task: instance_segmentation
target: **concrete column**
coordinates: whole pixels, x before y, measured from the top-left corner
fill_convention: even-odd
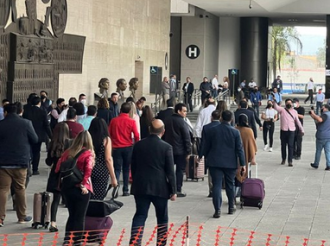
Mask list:
[[[198,89],[201,82],[203,77],[208,77],[210,80],[214,75],[218,73],[218,61],[219,27],[219,18],[211,14],[202,11],[193,17],[182,17],[182,33],[181,56],[181,78],[182,84],[187,76],[191,77],[196,89],[197,87]],[[186,53],[187,48],[192,45],[194,45],[190,53],[190,54],[195,55],[195,46],[197,46],[200,51],[198,57],[193,57],[194,59],[189,58]]]
[[[241,69],[240,74],[241,80],[245,79],[249,82],[252,77],[254,80],[259,86],[266,86],[267,80],[267,63],[268,41],[268,18],[258,17],[245,17],[241,19]]]

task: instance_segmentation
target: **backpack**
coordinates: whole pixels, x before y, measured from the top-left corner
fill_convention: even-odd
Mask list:
[[[60,168],[60,178],[62,186],[62,187],[67,188],[74,187],[78,184],[82,182],[84,175],[78,168],[76,165],[78,159],[80,155],[86,151],[88,151],[86,149],[82,149],[74,158],[69,158],[61,163]]]

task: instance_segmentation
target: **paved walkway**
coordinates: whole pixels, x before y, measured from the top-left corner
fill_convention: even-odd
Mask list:
[[[303,142],[303,151],[301,160],[293,162],[293,167],[281,165],[279,134],[279,122],[276,123],[275,139],[273,152],[263,152],[262,132],[258,132],[257,144],[259,149],[257,154],[258,176],[264,180],[266,188],[266,197],[264,203],[264,207],[260,210],[253,208],[238,209],[234,215],[227,215],[226,197],[222,209],[223,213],[220,219],[212,219],[213,209],[211,199],[206,197],[208,193],[207,179],[203,182],[184,182],[184,189],[188,194],[186,198],[180,198],[175,202],[169,202],[169,210],[170,220],[177,227],[185,221],[186,216],[190,215],[190,236],[194,242],[197,238],[199,225],[203,224],[202,240],[201,245],[214,245],[216,231],[218,226],[224,227],[220,233],[225,233],[220,241],[229,246],[230,239],[233,227],[238,229],[234,236],[235,245],[246,245],[251,230],[255,231],[252,245],[266,245],[267,234],[272,234],[269,245],[285,245],[286,235],[290,236],[289,245],[304,245],[303,237],[312,240],[308,245],[321,245],[321,240],[330,241],[329,225],[330,183],[330,172],[325,171],[325,159],[323,154],[319,169],[315,170],[309,167],[314,158],[315,142],[315,124],[307,114],[305,120],[305,134]],[[124,241],[123,245],[127,245],[131,221],[135,210],[134,197],[121,197],[117,198],[124,203],[124,207],[112,215],[114,225],[110,234],[109,238],[117,238],[124,227],[125,228]],[[43,149],[40,165],[41,176],[33,176],[27,189],[28,209],[28,214],[32,215],[32,199],[34,193],[44,191],[46,184],[48,169],[44,162],[46,154]],[[17,224],[16,214],[12,210],[11,200],[7,202],[7,215],[4,228],[0,228],[0,233],[24,233],[47,232],[44,230],[32,230],[29,224],[23,225]],[[58,226],[62,236],[67,216],[67,209],[60,206],[58,213]],[[146,227],[146,237],[150,234],[155,224],[155,217],[153,208],[151,208],[150,214]],[[177,240],[173,245],[181,245]],[[35,242],[26,245],[39,245]],[[114,242],[105,245],[116,245]],[[22,245],[17,243],[9,245]],[[329,245],[328,241],[323,245]],[[0,246],[2,241],[0,236]],[[42,245],[51,245],[46,243]]]

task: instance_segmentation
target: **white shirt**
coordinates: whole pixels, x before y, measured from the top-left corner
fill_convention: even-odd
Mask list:
[[[218,81],[216,77],[215,76],[212,80],[212,85],[213,89],[218,89]]]
[[[58,118],[58,123],[61,122],[66,121],[66,119],[67,113],[69,108],[65,108],[67,109],[64,109],[61,113]]]
[[[211,116],[213,111],[216,110],[216,107],[212,104],[207,107],[201,110],[198,117],[195,127],[195,135],[200,138],[201,138],[203,126],[204,126],[207,124],[211,123]]]
[[[272,109],[267,109],[263,112],[265,115],[267,119],[274,119],[276,114],[277,114],[277,111],[275,109],[271,108]]]
[[[248,86],[251,88],[255,88],[253,87],[257,86],[255,82],[253,80],[252,82],[249,82]]]
[[[310,89],[313,90],[314,88],[314,82],[310,81],[309,81],[307,85],[307,89],[310,90]]]

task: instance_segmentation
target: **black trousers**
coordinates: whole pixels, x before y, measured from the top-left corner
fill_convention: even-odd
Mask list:
[[[314,90],[310,89],[308,91],[308,96],[305,100],[305,103],[310,99],[311,104],[313,104],[313,91]]]
[[[263,135],[264,145],[267,145],[267,135],[269,131],[269,147],[272,148],[273,144],[273,138],[275,127],[275,126],[274,122],[266,121],[264,121],[263,126]]]
[[[184,103],[189,106],[189,111],[192,112],[193,110],[192,99],[192,95],[187,93],[184,95]]]
[[[31,144],[32,156],[32,168],[33,172],[38,171],[38,169],[40,158],[40,154],[42,142],[39,142],[35,144]]]
[[[302,143],[303,137],[300,133],[299,131],[296,131],[294,139],[294,146],[293,155],[297,157],[300,157],[301,155],[302,147]]]
[[[123,170],[123,192],[128,192],[129,190],[128,186],[129,180],[129,165],[130,167],[132,153],[133,147],[126,147],[124,148],[119,148],[113,149],[112,153],[114,165],[115,173],[117,181],[119,181],[121,170]]]
[[[59,204],[61,199],[61,192],[59,191],[57,192],[53,192],[53,200],[51,206],[51,222],[56,222],[56,217],[58,209]]]
[[[280,133],[281,144],[281,148],[282,160],[285,161],[287,156],[286,148],[288,145],[288,162],[291,163],[292,163],[293,157],[293,149],[294,143],[295,131],[285,131],[281,130]]]
[[[65,197],[67,209],[68,209],[69,215],[66,225],[65,241],[71,240],[70,239],[71,232],[77,232],[73,234],[73,240],[77,245],[83,239],[83,235],[85,220],[86,213],[90,198],[90,192],[84,195],[81,193],[81,189],[77,187],[69,188],[65,189],[64,188],[62,192]]]
[[[177,190],[178,192],[182,192],[183,181],[183,177],[186,166],[186,156],[184,155],[174,155],[174,162],[176,166],[176,178]]]
[[[145,222],[148,216],[148,213],[151,203],[154,205],[156,213],[158,229],[157,230],[157,245],[164,246],[166,245],[167,238],[166,236],[168,225],[168,199],[160,197],[148,195],[134,195],[136,206],[136,212],[133,218],[131,230],[130,246],[132,244],[135,246],[140,246],[141,244]],[[140,228],[140,232],[139,236],[137,235],[139,230]]]

